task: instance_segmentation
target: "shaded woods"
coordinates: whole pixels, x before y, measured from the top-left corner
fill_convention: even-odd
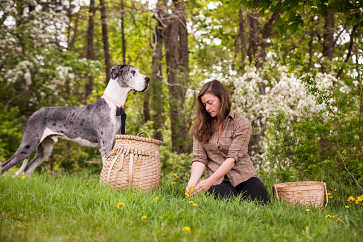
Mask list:
[[[127,133],[135,135],[142,130],[152,137],[163,140],[162,159],[164,170],[188,170],[192,143],[190,132],[195,98],[199,89],[206,80],[219,79],[229,87],[233,99],[234,109],[244,114],[253,123],[254,131],[250,144],[250,151],[254,162],[262,173],[275,174],[278,180],[286,181],[304,178],[340,182],[362,189],[363,174],[362,125],[363,112],[362,67],[362,10],[359,1],[322,0],[316,1],[281,0],[277,1],[180,1],[130,1],[126,0],[50,1],[18,0],[0,2],[0,162],[7,160],[16,149],[22,137],[22,130],[27,118],[40,107],[60,105],[80,105],[93,101],[101,96],[110,76],[111,65],[127,63],[136,66],[151,78],[151,84],[147,93],[130,95],[126,107],[127,115]],[[68,142],[59,142],[46,170],[54,172],[65,170],[100,169],[91,164],[100,159],[96,149],[79,147]]]

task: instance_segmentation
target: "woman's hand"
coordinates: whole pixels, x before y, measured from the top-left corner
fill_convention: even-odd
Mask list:
[[[205,179],[207,180],[203,180],[198,183],[195,188],[195,192],[197,193],[202,192],[204,193],[208,191],[213,184],[214,183],[210,180],[212,179]]]

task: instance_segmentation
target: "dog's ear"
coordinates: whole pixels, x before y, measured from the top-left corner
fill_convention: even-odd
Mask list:
[[[113,65],[111,72],[111,77],[112,79],[116,79],[118,77],[122,74],[122,66],[118,65],[114,66]]]

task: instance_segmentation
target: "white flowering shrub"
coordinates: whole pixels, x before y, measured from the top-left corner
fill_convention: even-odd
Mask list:
[[[0,83],[3,88],[0,93],[6,99],[10,99],[13,104],[17,105],[16,101],[20,91],[23,100],[30,104],[42,106],[52,104],[50,105],[76,104],[80,100],[71,100],[72,94],[78,96],[78,89],[83,88],[82,83],[90,76],[97,76],[100,69],[100,64],[96,61],[92,61],[81,58],[76,54],[67,51],[67,29],[69,21],[67,10],[69,2],[50,2],[43,4],[33,0],[15,1],[0,1],[0,16],[3,21],[0,24],[0,61],[1,65],[0,72]],[[79,9],[79,2],[71,2],[76,7],[73,9]],[[14,92],[7,91],[12,89]]]
[[[1,0],[0,5],[0,121],[2,125],[0,131],[0,158],[9,157],[15,150],[20,139],[22,129],[26,119],[35,111],[44,106],[67,105],[78,105],[84,101],[84,89],[85,81],[90,77],[98,76],[101,66],[98,61],[91,61],[84,58],[80,58],[77,54],[67,50],[68,37],[67,28],[70,20],[67,14],[67,5],[70,1],[43,1],[27,0],[19,1],[11,0],[5,1]],[[80,5],[80,1],[71,1],[75,5]],[[95,90],[98,82],[95,78]]]
[[[333,84],[338,82],[332,75],[320,73],[314,77],[306,76],[299,78],[282,66],[280,66],[272,72],[264,71],[258,71],[254,68],[248,69],[242,76],[230,78],[235,89],[232,96],[233,102],[233,109],[242,114],[251,121],[253,128],[253,136],[250,143],[250,151],[253,162],[259,167],[267,169],[273,167],[271,156],[277,154],[270,154],[277,142],[284,142],[273,137],[273,135],[282,138],[283,134],[278,132],[287,132],[296,142],[298,138],[294,133],[294,124],[306,120],[318,118],[323,122],[327,122],[337,110],[336,103],[332,95],[334,88]],[[278,129],[274,128],[276,125],[276,118],[278,115],[283,116],[283,120],[279,124]],[[284,156],[285,161],[279,161],[287,165],[290,161],[288,156]],[[349,88],[343,85],[345,90],[349,92]],[[264,85],[265,89],[263,94],[262,85]]]

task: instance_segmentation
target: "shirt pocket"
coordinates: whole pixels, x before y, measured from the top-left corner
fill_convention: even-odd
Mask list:
[[[219,137],[218,148],[221,151],[226,154],[227,154],[232,143],[232,137],[228,136],[222,136],[224,137]]]

